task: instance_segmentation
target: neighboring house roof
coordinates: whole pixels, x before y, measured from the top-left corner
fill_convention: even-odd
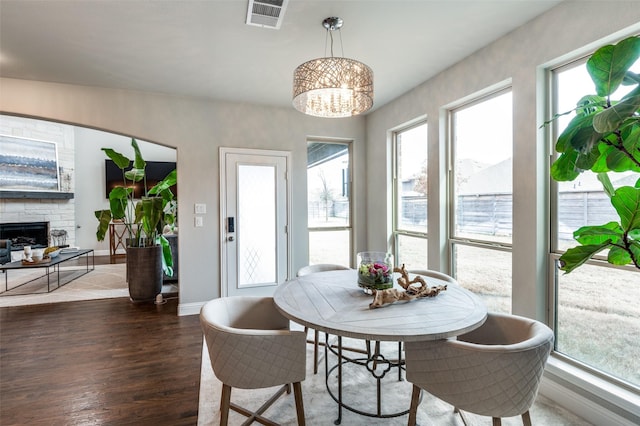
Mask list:
[[[484,168],[481,163],[465,164],[462,168],[458,167],[458,194],[463,195],[468,195],[492,193],[510,193],[513,191],[512,178],[512,159],[510,158],[495,165]]]

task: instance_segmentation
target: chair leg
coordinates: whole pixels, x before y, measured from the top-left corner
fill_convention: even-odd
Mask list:
[[[229,411],[230,407],[231,388],[229,385],[223,384],[221,397],[220,410],[221,413],[220,418],[220,426],[227,426],[228,424]]]
[[[248,418],[242,425],[249,425],[257,422],[263,425],[272,426],[278,426],[277,423],[261,415],[278,400],[282,395],[286,393],[290,385],[287,384],[280,387],[276,393],[272,395],[270,399],[263,403],[255,412],[231,402],[230,403],[230,409]]]
[[[319,341],[319,332],[318,330],[314,330],[314,340],[312,341],[307,339],[308,344],[309,343],[313,343],[314,347],[314,374],[317,374],[318,368],[318,361],[319,353],[318,355]],[[304,331],[305,335],[307,335],[309,328],[305,326]]]
[[[493,421],[492,425],[495,426],[501,426],[501,418],[499,418],[493,417],[492,419]]]
[[[526,411],[526,412],[522,414],[523,425],[526,426],[532,426],[530,415],[529,411]]]
[[[302,394],[301,383],[296,381],[293,385],[296,408],[296,411],[298,423],[299,426],[305,426],[305,419]]]
[[[417,386],[413,384],[413,387],[410,408],[408,422],[408,426],[415,426],[417,419],[417,410],[420,398],[421,389]]]
[[[455,407],[454,408],[454,413],[458,414],[460,417],[464,426],[469,426],[469,424],[463,412],[459,408]]]
[[[317,374],[318,368],[318,357],[319,337],[319,331],[315,329],[314,336],[314,374]]]

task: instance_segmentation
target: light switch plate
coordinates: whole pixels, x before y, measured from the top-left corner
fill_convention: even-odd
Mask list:
[[[197,227],[203,227],[203,217],[199,216],[196,216],[194,222],[194,226]]]
[[[194,206],[194,213],[197,214],[206,214],[206,204],[200,203],[196,203]]]

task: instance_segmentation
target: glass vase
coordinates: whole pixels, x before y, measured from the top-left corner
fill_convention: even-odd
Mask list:
[[[390,253],[369,251],[371,252],[361,252],[357,254],[358,276],[358,284],[366,293],[371,294],[373,290],[379,290],[388,289],[393,287],[393,255]]]

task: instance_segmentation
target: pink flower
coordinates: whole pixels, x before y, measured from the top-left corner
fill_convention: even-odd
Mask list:
[[[376,262],[370,267],[369,271],[371,275],[376,276],[380,275],[383,276],[387,276],[389,271],[388,265],[382,263],[378,263]]]

